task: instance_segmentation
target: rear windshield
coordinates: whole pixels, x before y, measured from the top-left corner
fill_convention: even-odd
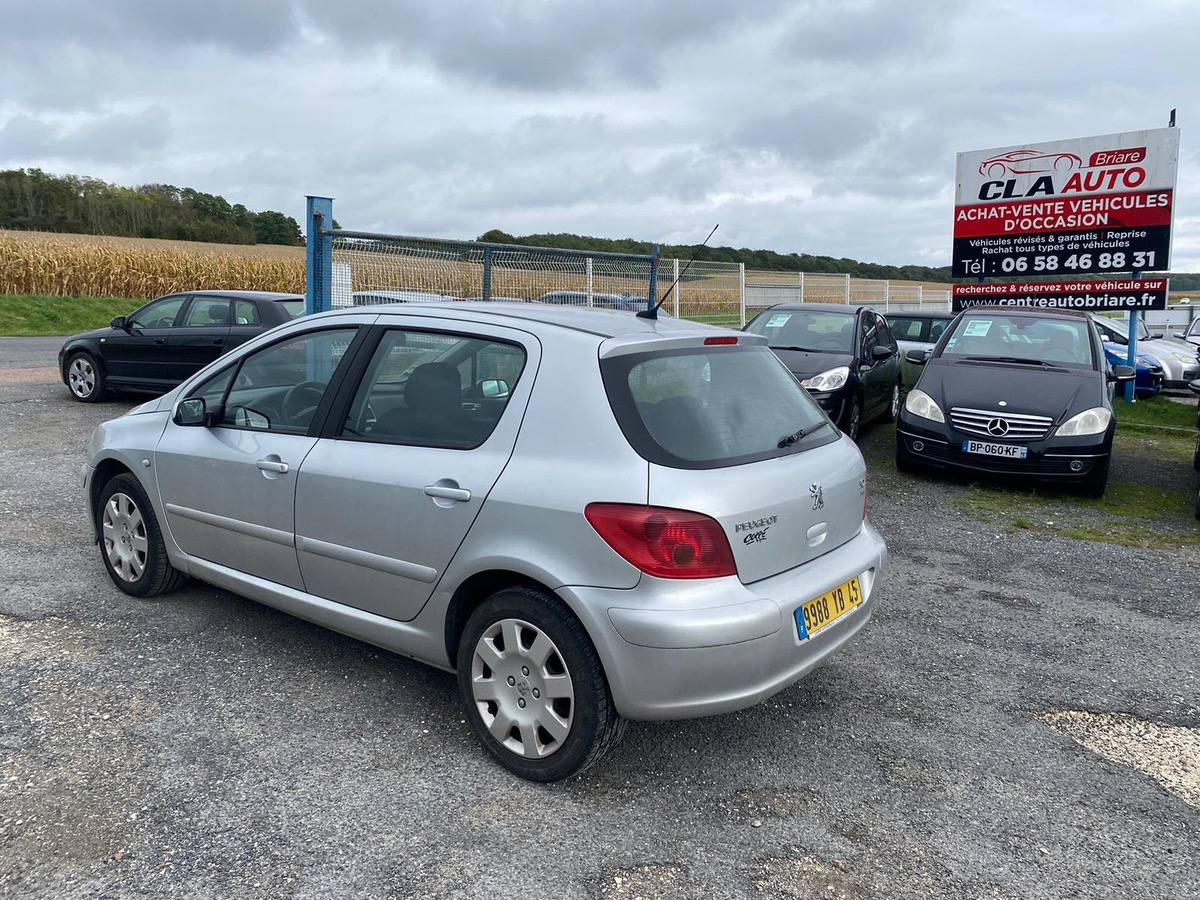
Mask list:
[[[299,318],[305,314],[306,302],[303,300],[287,300],[279,302],[290,318]]]
[[[647,461],[675,468],[698,469],[724,467],[790,454],[838,439],[840,433],[777,357],[768,348],[760,346],[720,346],[619,356],[602,361],[602,377],[616,417],[631,446]]]

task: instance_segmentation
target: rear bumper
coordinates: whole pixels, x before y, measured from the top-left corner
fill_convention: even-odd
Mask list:
[[[625,717],[637,719],[676,719],[724,713],[749,707],[791,685],[832,656],[867,624],[876,606],[887,550],[883,540],[867,522],[857,536],[838,548],[788,572],[744,586],[734,577],[690,584],[643,577],[634,590],[573,587],[559,589],[560,596],[581,616],[602,660],[617,710]],[[797,607],[858,576],[864,597],[863,604],[809,637],[801,640],[795,618]]]

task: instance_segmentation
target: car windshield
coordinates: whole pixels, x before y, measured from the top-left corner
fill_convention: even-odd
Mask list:
[[[765,347],[759,346],[713,347],[622,355],[602,361],[602,376],[616,416],[630,444],[645,460],[676,468],[698,469],[731,466],[791,453],[837,440],[839,432],[776,356]]]
[[[990,360],[1022,364],[1082,367],[1094,367],[1091,342],[1088,333],[1089,323],[1085,320],[994,313],[966,315],[959,319],[942,350],[942,357]]]
[[[852,311],[843,312],[823,310],[775,309],[763,312],[745,327],[747,332],[766,336],[772,349],[789,349],[853,354],[855,330],[855,317]]]
[[[1106,316],[1098,319],[1113,332],[1117,334],[1127,342],[1129,337],[1129,325],[1127,320],[1110,318]],[[1139,326],[1139,332],[1138,337],[1139,341],[1152,339],[1150,333],[1144,319],[1139,318],[1138,322]]]

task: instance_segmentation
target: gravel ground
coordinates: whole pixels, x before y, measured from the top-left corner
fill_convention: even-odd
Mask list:
[[[865,898],[1200,897],[1200,676],[1196,662],[1200,615],[1194,521],[1164,511],[1152,549],[1085,541],[976,514],[970,485],[898,475],[889,463],[893,429],[877,425],[863,440],[872,468],[871,514],[893,552],[879,613],[860,639],[811,677],[747,712],[691,722],[632,725],[624,743],[592,773],[553,787],[519,782],[486,760],[460,716],[453,678],[194,581],[167,599],[137,602],[113,588],[90,541],[80,502],[80,463],[91,428],[132,404],[70,402],[48,359],[34,356],[22,368],[50,374],[0,377],[0,507],[9,523],[0,562],[0,897],[262,897]],[[1122,450],[1113,477],[1133,479],[1152,469],[1164,483],[1196,490],[1189,462]],[[1110,514],[1051,496],[1035,507],[1047,522],[1064,515],[1114,522]]]

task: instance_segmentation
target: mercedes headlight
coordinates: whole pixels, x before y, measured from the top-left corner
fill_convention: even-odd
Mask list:
[[[801,381],[802,386],[811,391],[820,392],[825,392],[837,390],[845,385],[849,376],[849,368],[845,366],[839,366]]]
[[[914,389],[909,392],[905,401],[905,409],[913,415],[941,423],[945,422],[944,414],[936,402],[927,394],[920,390]]]
[[[1101,407],[1096,407],[1085,411],[1074,416],[1058,428],[1057,432],[1058,436],[1081,436],[1099,434],[1105,432],[1112,419],[1111,411]]]

